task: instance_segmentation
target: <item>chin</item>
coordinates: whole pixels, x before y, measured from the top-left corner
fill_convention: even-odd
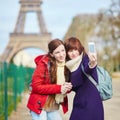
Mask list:
[[[58,61],[62,63],[63,62],[65,62],[65,60],[60,60],[62,61]]]
[[[75,56],[70,59],[74,59],[78,57],[79,56]]]

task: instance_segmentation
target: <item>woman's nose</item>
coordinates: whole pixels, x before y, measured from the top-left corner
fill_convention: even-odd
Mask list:
[[[74,51],[73,49],[72,54],[75,54],[75,50]]]

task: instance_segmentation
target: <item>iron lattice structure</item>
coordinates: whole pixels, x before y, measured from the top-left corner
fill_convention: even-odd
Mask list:
[[[1,57],[2,61],[10,62],[12,59],[20,50],[31,47],[39,48],[47,52],[47,46],[49,42],[51,39],[51,33],[49,33],[46,27],[45,21],[43,15],[42,16],[42,11],[40,5],[41,7],[42,1],[40,0],[21,0],[19,1],[20,5],[20,8],[19,13],[15,27],[13,33],[10,33],[10,39],[6,48],[3,53]],[[25,25],[26,16],[28,13],[29,12],[35,12],[37,16],[37,20],[39,24],[38,23],[39,31],[38,33],[24,33]]]

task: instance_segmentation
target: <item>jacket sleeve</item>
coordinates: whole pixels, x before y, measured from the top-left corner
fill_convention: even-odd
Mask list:
[[[90,75],[97,81],[98,81],[97,72],[96,67],[98,66],[93,67],[95,68],[90,68],[89,65],[89,59],[87,55],[85,56],[84,56],[83,60],[83,64],[85,72]]]
[[[50,76],[45,74],[47,73],[47,74],[49,73],[45,71],[47,70],[48,72],[47,66],[43,63],[41,62],[36,68],[33,74],[32,78],[32,82],[31,86],[32,88],[32,92],[40,94],[46,94],[44,95],[50,94],[54,94],[61,93],[61,85],[54,84],[50,84],[50,81],[48,77]],[[46,76],[47,78],[48,79],[45,78]]]
[[[96,67],[92,68],[89,67],[89,59],[87,54],[86,54],[83,59],[83,63],[84,69],[87,74],[91,74],[92,73],[95,68],[96,70]]]

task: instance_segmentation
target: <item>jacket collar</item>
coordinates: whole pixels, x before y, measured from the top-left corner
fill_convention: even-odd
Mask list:
[[[43,63],[48,64],[49,59],[48,54],[44,54],[46,55],[40,55],[36,57],[34,61],[35,61],[36,65],[38,65],[40,61],[41,62],[45,62]]]

